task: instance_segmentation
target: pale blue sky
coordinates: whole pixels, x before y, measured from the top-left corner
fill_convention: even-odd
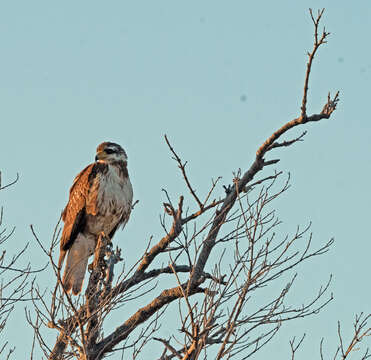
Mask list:
[[[1,118],[0,163],[4,183],[13,179],[18,171],[21,177],[17,185],[1,193],[0,204],[4,206],[6,225],[18,227],[10,244],[15,250],[32,239],[28,225],[33,223],[43,242],[48,245],[54,227],[67,200],[68,190],[76,173],[94,159],[95,146],[106,139],[120,143],[127,151],[135,196],[140,202],[124,232],[118,235],[125,253],[139,254],[152,234],[156,239],[162,234],[157,215],[162,212],[163,187],[175,196],[185,192],[180,175],[163,141],[163,134],[167,134],[183,158],[188,160],[191,177],[202,195],[206,191],[212,178],[223,176],[223,184],[231,183],[233,170],[249,168],[258,145],[277,128],[299,114],[307,51],[312,47],[312,27],[307,8],[326,8],[324,23],[331,34],[328,45],[320,50],[314,65],[309,94],[309,113],[320,111],[329,91],[341,90],[341,102],[330,120],[306,126],[308,134],[304,141],[291,148],[277,151],[282,160],[275,168],[292,173],[292,187],[279,201],[279,212],[284,223],[281,231],[294,231],[297,225],[313,221],[314,243],[319,245],[334,235],[336,243],[328,254],[303,267],[294,300],[300,303],[306,291],[326,281],[331,272],[334,276],[332,287],[335,299],[323,313],[309,320],[299,321],[281,329],[281,337],[255,358],[262,359],[273,352],[278,359],[288,358],[290,337],[307,332],[300,359],[312,359],[322,336],[332,347],[336,342],[337,319],[351,330],[354,313],[370,311],[371,290],[369,284],[371,243],[369,234],[370,174],[370,140],[371,129],[369,112],[371,72],[371,3],[367,1],[240,1],[139,1],[135,2],[115,1],[9,1],[0,3],[0,114]],[[22,359],[30,351],[31,329],[15,325],[24,322],[22,308],[12,318],[8,326],[9,342],[17,346],[16,359]],[[32,246],[29,257],[33,263],[45,262],[36,246]],[[47,276],[39,279],[47,286]]]

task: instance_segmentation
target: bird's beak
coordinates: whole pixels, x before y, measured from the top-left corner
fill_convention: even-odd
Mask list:
[[[97,153],[95,157],[95,161],[102,160],[106,159],[107,155],[104,151],[101,151]]]

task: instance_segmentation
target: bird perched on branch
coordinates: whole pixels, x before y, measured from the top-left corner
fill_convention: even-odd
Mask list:
[[[99,236],[103,233],[111,239],[116,231],[120,226],[124,227],[129,218],[132,207],[133,192],[127,169],[127,154],[120,145],[110,142],[103,142],[97,148],[95,162],[89,165],[77,175],[70,190],[69,200],[62,214],[62,219],[64,223],[60,244],[60,255],[58,265],[60,271],[67,253],[67,259],[62,282],[67,293],[71,290],[76,295],[81,292],[83,280],[85,275],[88,259],[94,252]]]

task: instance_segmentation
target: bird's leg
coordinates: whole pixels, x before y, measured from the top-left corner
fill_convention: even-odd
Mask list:
[[[106,255],[107,256],[107,260],[106,262],[107,266],[105,278],[105,284],[104,295],[102,296],[106,296],[111,290],[114,273],[114,267],[118,262],[123,260],[121,257],[121,250],[117,246],[115,251],[111,246]]]
[[[105,268],[105,263],[104,261],[100,261],[100,259],[103,260],[108,246],[112,247],[112,243],[110,237],[108,236],[102,231],[99,235],[98,238],[94,253],[94,259],[92,263],[88,265],[89,272],[90,271],[91,271],[99,264],[97,263],[101,263],[100,265]],[[102,258],[102,252],[104,253]]]
[[[104,231],[102,231],[100,235],[101,236],[105,239],[105,244],[108,245],[112,246],[112,243],[111,239],[109,235],[106,235]]]

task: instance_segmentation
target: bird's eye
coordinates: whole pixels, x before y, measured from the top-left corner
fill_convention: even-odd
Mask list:
[[[115,151],[111,149],[107,149],[104,151],[108,154],[112,154],[116,152]]]

